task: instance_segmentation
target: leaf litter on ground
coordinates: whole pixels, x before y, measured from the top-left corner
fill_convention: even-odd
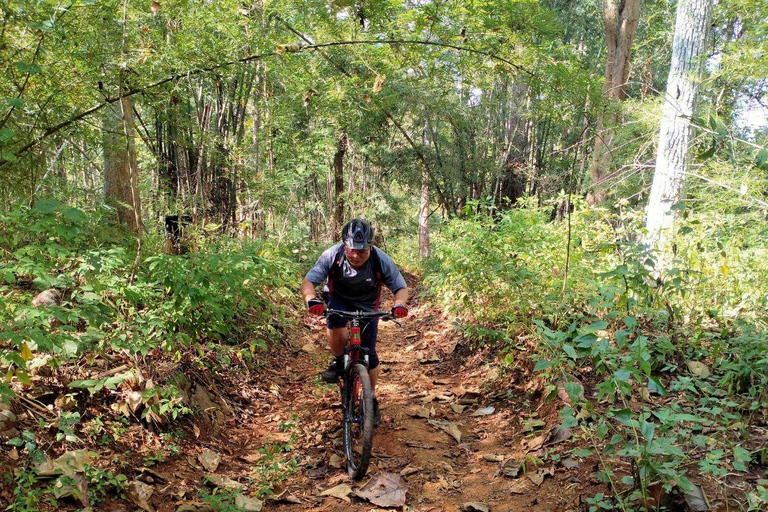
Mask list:
[[[222,459],[221,455],[213,451],[209,450],[206,450],[198,454],[198,460],[209,473],[215,473]]]
[[[352,500],[347,496],[352,492],[352,488],[347,484],[340,484],[332,488],[326,490],[320,493],[320,496],[331,496],[349,503]]]
[[[490,508],[487,504],[480,502],[467,502],[462,505],[462,510],[465,512],[490,512]]]
[[[452,437],[453,437],[458,444],[461,440],[462,435],[456,423],[448,421],[433,420],[429,420],[430,425],[438,428],[444,431]]]
[[[548,476],[554,476],[554,467],[550,467],[548,468],[538,468],[535,472],[526,474],[527,476],[536,486],[541,486],[544,480]]]
[[[380,473],[360,489],[354,493],[356,496],[369,501],[378,506],[388,508],[394,508],[401,507],[405,504],[407,488],[399,475],[392,473]]]
[[[434,413],[434,407],[430,410],[423,406],[419,406],[414,409],[409,410],[407,413],[409,416],[418,418],[429,419]]]

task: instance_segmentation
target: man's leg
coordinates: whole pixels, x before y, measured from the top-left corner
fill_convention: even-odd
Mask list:
[[[344,352],[344,348],[347,341],[347,331],[346,327],[330,328],[327,328],[327,336],[331,349],[331,351],[334,357],[342,356]]]
[[[327,338],[329,342],[334,360],[329,366],[321,375],[322,380],[327,383],[336,383],[343,370],[343,355],[347,337],[347,332],[346,327],[340,327],[331,323],[329,318],[329,325],[327,329]]]
[[[376,349],[376,343],[378,335],[378,319],[372,319],[368,320],[364,320],[361,326],[361,344],[368,349],[369,357],[369,372],[372,388],[375,394],[377,382],[380,372],[380,361]]]
[[[373,391],[375,396],[376,386],[377,382],[380,371],[380,366],[378,366],[374,369],[369,370],[370,379]]]
[[[369,353],[369,374],[373,392],[374,392],[374,423],[377,427],[381,421],[381,415],[379,408],[378,400],[376,396],[376,388],[380,372],[380,363],[378,355],[376,351],[376,344],[378,333],[378,319],[372,319],[365,322],[362,327],[361,338],[362,346],[367,348]]]

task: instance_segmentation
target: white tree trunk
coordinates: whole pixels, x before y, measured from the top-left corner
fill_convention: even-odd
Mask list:
[[[419,216],[419,256],[426,259],[430,254],[430,232],[429,225],[430,203],[429,175],[425,167],[422,171]]]
[[[646,228],[647,232],[646,243],[668,254],[673,231],[676,210],[671,208],[681,200],[688,163],[688,153],[692,130],[691,119],[695,110],[700,78],[705,55],[712,8],[712,0],[680,0],[677,8],[672,58],[661,122],[656,164],[652,186],[647,208]]]

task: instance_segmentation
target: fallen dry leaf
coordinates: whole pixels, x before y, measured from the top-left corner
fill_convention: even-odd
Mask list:
[[[526,494],[529,492],[530,482],[525,479],[519,479],[511,482],[507,489],[511,494]]]
[[[486,416],[494,413],[495,411],[495,407],[491,406],[490,406],[478,409],[470,415],[474,417],[479,416]]]
[[[547,440],[549,436],[548,432],[543,434],[533,439],[523,439],[521,442],[521,446],[528,451],[534,451],[540,449]]]
[[[339,499],[349,503],[352,500],[347,496],[352,492],[352,488],[347,484],[340,484],[336,486],[320,493],[320,496],[331,496]]]
[[[69,395],[60,395],[56,397],[56,398],[54,403],[56,407],[64,411],[68,411],[77,405],[76,400]]]
[[[300,504],[301,500],[288,492],[288,490],[283,490],[282,492],[276,493],[267,497],[267,501],[288,503],[296,504]]]
[[[401,507],[405,504],[407,488],[399,475],[392,473],[380,473],[361,489],[355,492],[356,496],[365,499],[378,506],[383,507]]]
[[[245,496],[241,495],[237,495],[235,499],[235,504],[238,509],[244,512],[260,512],[263,508],[263,503],[260,499]]]
[[[711,372],[709,368],[706,364],[696,361],[690,361],[686,363],[690,372],[694,375],[701,378],[706,378],[710,376]]]
[[[214,487],[234,491],[241,490],[246,486],[225,476],[221,476],[212,474],[204,474],[204,477],[207,483]]]
[[[429,419],[431,415],[431,411],[423,406],[419,406],[414,409],[409,410],[407,413],[409,416],[418,418]]]
[[[78,499],[83,506],[89,507],[88,482],[83,473],[66,472],[56,480],[53,490],[53,495],[56,499],[60,499],[70,497]]]
[[[432,354],[422,356],[424,357],[419,357],[419,363],[422,364],[428,364],[435,363],[440,361],[440,358],[438,354],[434,353]]]
[[[430,424],[439,428],[444,431],[450,435],[459,443],[462,435],[456,423],[448,421],[444,421],[430,420],[429,422]]]
[[[126,484],[125,489],[126,496],[135,504],[147,512],[153,512],[152,508],[148,502],[154,491],[152,487],[139,481],[134,480]]]
[[[464,410],[466,407],[467,406],[456,404],[452,404],[451,407],[454,412],[458,414],[461,414]]]
[[[560,462],[564,468],[569,470],[575,468],[579,466],[579,462],[574,458],[569,456],[564,458],[560,461]]]
[[[40,476],[53,476],[68,472],[85,472],[85,467],[90,461],[90,456],[87,449],[68,451],[56,459],[52,460],[48,458],[42,463],[35,467],[36,473]]]
[[[198,460],[209,473],[214,473],[217,469],[222,459],[221,455],[217,453],[210,450],[206,450],[197,455]]]
[[[418,472],[422,470],[422,468],[409,465],[408,465],[400,471],[400,475],[404,477]]]
[[[501,468],[501,473],[505,476],[512,478],[516,478],[519,474],[522,467],[521,461],[511,460],[505,463]]]
[[[554,444],[560,443],[572,437],[572,432],[570,428],[561,428],[560,426],[556,426],[551,432],[551,443]]]
[[[691,488],[684,494],[686,503],[692,512],[706,512],[712,509],[702,487],[692,484]]]
[[[465,388],[463,393],[462,394],[462,398],[471,399],[479,397],[482,394],[480,388],[476,387],[472,387],[468,388]]]
[[[336,454],[332,454],[329,460],[329,464],[330,466],[338,469],[342,467],[343,461],[341,457]]]
[[[431,392],[427,394],[421,399],[422,404],[427,404],[435,400],[441,394],[436,392],[435,392]]]
[[[489,506],[484,503],[478,502],[467,502],[462,505],[462,510],[466,512],[470,512],[474,511],[481,512],[490,512]]]
[[[528,478],[537,486],[541,486],[546,476],[550,476],[554,475],[554,467],[548,468],[539,468],[536,472],[527,474]]]

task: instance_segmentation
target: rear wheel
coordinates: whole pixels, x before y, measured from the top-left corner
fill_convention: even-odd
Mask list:
[[[347,468],[349,476],[356,480],[362,479],[368,468],[371,457],[374,426],[374,415],[373,394],[368,371],[362,364],[356,364],[350,369],[348,400],[344,418],[343,435],[344,444],[347,461]]]

